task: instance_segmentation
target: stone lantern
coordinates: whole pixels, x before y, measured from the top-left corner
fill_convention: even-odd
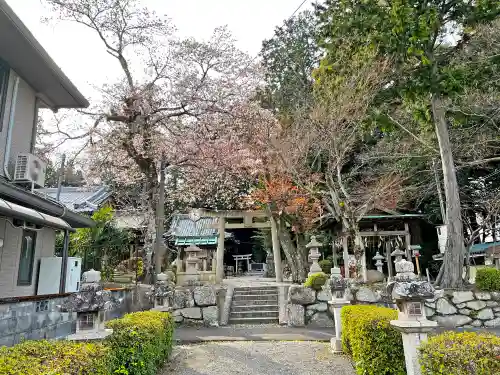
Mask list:
[[[331,275],[328,284],[331,290],[332,300],[328,302],[330,312],[331,312],[334,318],[335,326],[335,337],[331,339],[331,349],[333,353],[341,353],[342,351],[341,335],[342,331],[341,320],[340,316],[342,307],[350,303],[345,298],[346,280],[342,276],[339,267],[335,267],[331,269]]]
[[[318,261],[321,255],[319,252],[319,248],[323,246],[320,242],[317,241],[316,236],[312,236],[310,241],[306,246],[307,249],[309,249],[309,259],[312,263],[308,276],[312,276],[310,275],[317,273],[321,273],[322,271],[321,267],[319,265]]]
[[[153,310],[159,311],[163,311],[167,312],[171,311],[172,302],[174,289],[175,289],[175,284],[171,278],[170,274],[161,273],[157,275],[157,280],[153,288],[154,306]]]
[[[202,251],[199,247],[195,246],[190,246],[185,249],[185,251],[187,256],[186,259],[186,273],[197,273],[199,270],[199,266],[201,262],[201,260],[198,256],[198,254]]]
[[[378,272],[383,273],[383,261],[385,258],[381,255],[379,251],[377,251],[375,256],[372,259],[376,261],[375,264],[376,267]]]
[[[424,300],[433,298],[435,293],[434,289],[428,281],[423,281],[417,280],[417,276],[414,272],[414,266],[412,262],[401,259],[395,263],[396,275],[393,282],[389,283],[387,287],[388,292],[396,302],[399,312],[397,320],[391,321],[391,325],[402,333],[403,343],[407,373],[409,375],[421,375],[421,372],[418,359],[418,348],[421,342],[427,340],[427,334],[437,327],[437,322],[430,321],[426,319],[424,307]]]

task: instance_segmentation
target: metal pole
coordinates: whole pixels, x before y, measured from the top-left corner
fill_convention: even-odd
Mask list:
[[[62,184],[64,176],[64,171],[66,158],[66,154],[63,154],[62,156],[60,170],[59,168],[58,176],[57,187],[56,200],[59,201],[60,201],[60,196],[62,188]]]
[[[59,292],[60,294],[64,294],[66,290],[67,267],[68,263],[69,245],[69,231],[65,229],[64,234],[64,238],[62,255],[61,268],[61,272],[60,285]]]

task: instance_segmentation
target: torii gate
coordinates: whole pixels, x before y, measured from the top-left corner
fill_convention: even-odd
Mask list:
[[[276,221],[264,211],[242,211],[238,210],[224,211],[217,211],[201,210],[197,209],[190,214],[196,217],[217,217],[218,223],[213,227],[218,230],[218,243],[216,255],[216,283],[222,283],[224,275],[224,251],[225,229],[256,229],[271,228],[272,244],[276,278],[276,282],[283,282],[280,246],[278,235]],[[227,222],[229,218],[231,222]]]

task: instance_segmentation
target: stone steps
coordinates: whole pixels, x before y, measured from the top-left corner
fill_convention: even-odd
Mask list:
[[[272,287],[253,287],[234,288],[233,295],[230,311],[229,318],[229,324],[269,324],[278,323],[279,319],[278,288]]]
[[[246,306],[271,305],[277,305],[279,300],[275,299],[253,300],[234,300],[233,298],[232,306],[237,307]]]
[[[234,312],[258,311],[279,311],[279,307],[278,304],[272,304],[266,305],[268,304],[263,304],[261,305],[233,305],[232,310]]]
[[[278,299],[278,294],[262,294],[264,295],[258,294],[254,294],[250,295],[233,295],[233,301],[253,301],[257,300],[266,301],[277,301]]]

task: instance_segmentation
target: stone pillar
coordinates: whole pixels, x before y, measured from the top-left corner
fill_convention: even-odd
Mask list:
[[[280,241],[279,243],[277,224],[275,220],[271,214],[270,219],[271,224],[272,246],[273,250],[274,262],[276,282],[282,282],[283,280],[281,254]]]
[[[407,374],[410,375],[421,375],[421,371],[418,358],[418,348],[423,340],[427,340],[427,334],[437,327],[437,322],[430,321],[426,319],[424,307],[424,300],[434,298],[435,292],[431,284],[427,281],[418,281],[417,277],[414,273],[414,267],[412,262],[401,259],[395,263],[396,272],[395,281],[388,284],[388,292],[396,302],[399,312],[397,320],[393,320],[390,324],[396,329],[401,332],[403,344]]]
[[[331,268],[331,274],[329,284],[332,296],[332,300],[328,302],[330,311],[334,317],[335,327],[335,337],[331,339],[331,349],[333,353],[342,353],[342,347],[341,336],[342,332],[341,313],[342,307],[350,303],[345,298],[345,289],[346,285],[344,280],[338,267]]]
[[[216,257],[216,283],[221,284],[223,280],[224,276],[224,253],[225,231],[225,217],[218,217],[218,243]]]
[[[310,276],[313,274],[322,272],[322,270],[318,263],[319,257],[320,259],[320,254],[318,250],[322,245],[323,244],[319,243],[316,239],[316,236],[311,236],[311,240],[306,246],[307,249],[309,249],[309,260],[313,262],[310,268],[310,272],[307,274]]]

